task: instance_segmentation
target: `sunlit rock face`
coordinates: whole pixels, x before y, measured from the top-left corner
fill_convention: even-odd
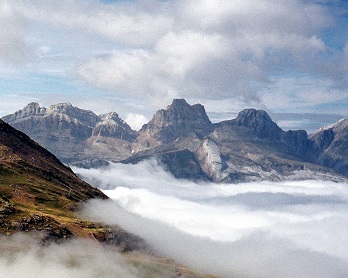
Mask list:
[[[197,157],[199,161],[203,171],[214,181],[218,181],[219,180],[221,176],[222,164],[221,154],[219,149],[215,142],[209,139],[205,139],[196,151]]]
[[[136,132],[131,129],[115,112],[99,116],[91,111],[77,108],[68,103],[62,103],[50,106],[49,108],[40,107],[38,103],[31,103],[13,114],[3,117],[3,120],[30,136],[60,158],[63,162],[71,162],[92,159],[119,160],[129,156],[131,152],[131,143],[136,137]]]
[[[200,104],[190,105],[183,99],[176,99],[165,109],[163,109],[156,112],[153,118],[148,124],[144,125],[141,131],[162,142],[170,142],[183,137],[187,136],[192,133],[195,133],[199,135],[204,135],[210,130],[212,125],[205,111],[204,107]]]
[[[93,137],[94,136],[99,136],[116,138],[131,142],[135,140],[137,133],[131,129],[129,125],[123,120],[119,117],[117,113],[113,112],[110,113],[101,115],[98,117],[102,120],[96,124],[92,132]]]

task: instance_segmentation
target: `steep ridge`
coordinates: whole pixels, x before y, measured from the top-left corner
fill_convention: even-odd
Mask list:
[[[108,198],[102,192],[79,179],[69,168],[64,165],[52,154],[32,140],[25,134],[16,130],[1,120],[0,121],[0,175],[1,179],[0,183],[0,232],[5,233],[12,233],[18,231],[43,230],[47,232],[49,237],[57,238],[70,237],[79,233],[87,235],[84,227],[76,225],[76,229],[70,229],[74,225],[75,217],[71,214],[78,206],[79,202],[87,201],[92,198]]]
[[[77,108],[68,103],[62,103],[50,106],[50,108],[40,107],[38,103],[31,103],[13,114],[3,117],[3,120],[19,130],[27,134],[54,154],[64,162],[70,162],[95,159],[117,160],[123,159],[129,155],[131,151],[131,143],[136,137],[136,132],[131,129],[116,113],[112,113],[98,116],[90,111]]]
[[[309,138],[313,143],[315,151],[317,155],[317,163],[324,166],[335,169],[337,171],[346,175],[348,171],[348,118],[344,118],[333,124],[320,129],[309,137]]]

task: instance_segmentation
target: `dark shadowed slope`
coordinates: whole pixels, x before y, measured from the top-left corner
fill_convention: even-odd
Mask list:
[[[341,173],[347,175],[348,169],[348,118],[344,118],[333,124],[322,128],[310,136],[310,140],[313,142],[315,150],[317,153],[317,163],[327,167],[332,168]]]

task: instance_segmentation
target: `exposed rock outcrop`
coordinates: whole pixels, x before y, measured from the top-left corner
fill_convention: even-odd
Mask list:
[[[222,173],[222,169],[223,159],[222,161],[220,150],[216,143],[212,140],[207,138],[203,140],[201,144],[197,150],[196,153],[198,160],[203,171],[214,181],[218,181],[221,179]]]

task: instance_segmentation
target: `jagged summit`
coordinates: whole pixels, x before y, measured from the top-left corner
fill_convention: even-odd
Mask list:
[[[245,109],[239,113],[236,119],[235,118],[235,123],[239,126],[245,127],[254,131],[256,135],[260,138],[268,138],[279,139],[282,132],[282,129],[274,122],[273,122],[271,118],[266,111],[262,110],[250,109]]]
[[[175,139],[184,137],[193,132],[200,134],[204,134],[211,129],[212,124],[205,111],[204,106],[200,104],[190,105],[183,99],[174,99],[171,105],[164,109],[157,111],[152,119],[148,124],[144,125],[140,131],[145,133],[161,141],[167,142],[175,140]]]
[[[119,158],[118,149],[117,145],[121,145],[122,158],[129,153],[131,149],[129,145],[136,137],[136,133],[120,118],[116,112],[98,116],[91,111],[78,108],[69,103],[60,103],[47,107],[49,108],[42,107],[37,103],[30,103],[21,110],[2,118],[6,122],[30,136],[57,156],[64,162],[69,162],[87,159],[92,155],[99,159],[100,155],[96,154],[101,153],[109,159]],[[101,138],[106,138],[107,143],[103,141]],[[123,140],[120,144],[116,140]]]
[[[21,118],[23,118],[36,115],[44,115],[46,108],[44,108],[40,107],[39,103],[35,102],[31,102],[21,110],[18,111],[14,113],[4,117],[4,118],[6,122],[11,121],[11,122]]]
[[[267,122],[273,122],[271,118],[266,111],[262,110],[252,109],[254,108],[248,108],[250,109],[245,109],[238,113],[238,115],[236,119],[236,122],[240,125],[248,125],[253,124],[258,121]]]
[[[93,137],[94,136],[98,136],[118,138],[128,141],[134,141],[137,135],[137,133],[131,129],[131,127],[123,120],[122,120],[116,112],[110,112],[112,113],[102,114],[104,115],[99,115],[99,117],[102,121],[97,123],[92,132]]]

